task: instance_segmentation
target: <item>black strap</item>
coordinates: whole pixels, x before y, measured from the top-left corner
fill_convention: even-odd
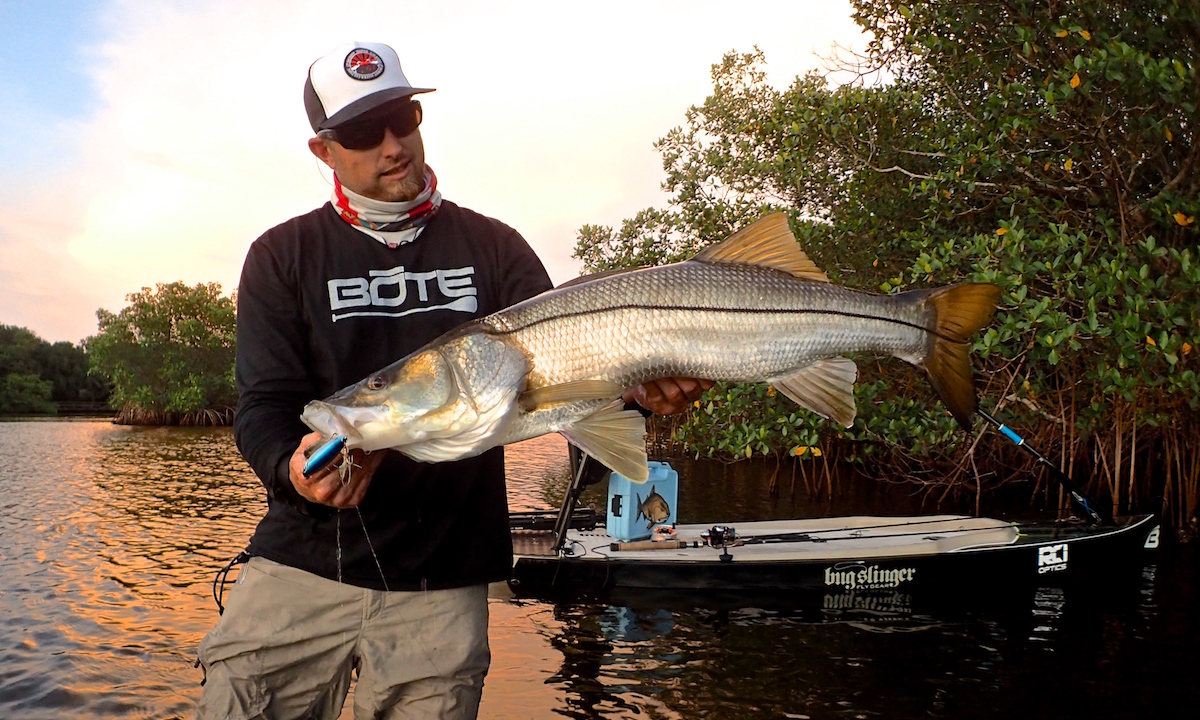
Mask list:
[[[235,565],[247,563],[252,556],[244,550],[240,552],[215,574],[213,585],[213,596],[218,608],[219,615],[223,615],[224,609],[222,602],[222,598],[224,594],[224,590],[228,575]]]
[[[223,615],[224,609],[221,599],[224,594],[224,589],[228,575],[235,565],[247,563],[252,556],[244,550],[240,552],[215,574],[213,585],[213,596],[218,608],[219,615]],[[198,655],[193,667],[203,669],[203,676],[199,686],[203,687],[207,681],[207,667],[204,668]]]

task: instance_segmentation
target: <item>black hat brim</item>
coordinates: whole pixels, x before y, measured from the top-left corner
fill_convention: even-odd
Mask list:
[[[434,88],[395,87],[379,91],[354,101],[323,121],[318,121],[319,116],[314,118],[313,108],[309,106],[310,123],[315,131],[333,128],[356,119],[365,114],[392,101],[409,97],[417,94],[433,92]],[[311,91],[311,83],[306,88],[306,100],[310,99],[307,91]],[[314,92],[311,99],[316,100]]]

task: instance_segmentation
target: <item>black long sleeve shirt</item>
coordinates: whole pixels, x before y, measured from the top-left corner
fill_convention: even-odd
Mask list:
[[[545,291],[552,285],[540,261],[516,231],[501,223],[446,201],[415,241],[392,249],[346,224],[329,205],[270,229],[250,247],[238,288],[236,382],[241,394],[233,433],[239,448],[266,488],[269,508],[250,541],[249,552],[329,578],[374,589],[411,590],[455,587],[508,578],[512,563],[502,448],[456,462],[426,465],[389,450],[358,509],[337,511],[307,502],[298,495],[288,479],[288,461],[308,429],[299,419],[307,401],[323,398],[410,353],[454,327]]]

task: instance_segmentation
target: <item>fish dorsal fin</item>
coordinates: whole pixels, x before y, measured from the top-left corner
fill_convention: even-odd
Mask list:
[[[819,282],[829,282],[828,277],[802,250],[789,228],[786,215],[778,212],[766,216],[739,231],[721,243],[707,248],[695,256],[693,260],[710,263],[742,264],[768,267],[783,271],[802,279]]]
[[[643,483],[649,478],[645,441],[645,418],[635,410],[625,410],[623,401],[618,399],[600,410],[560,431],[569,441],[614,471],[638,483]]]
[[[779,391],[803,407],[847,427],[852,426],[856,413],[853,386],[857,376],[857,368],[854,362],[847,358],[831,358],[818,361],[785,378],[773,380],[772,385]]]
[[[528,413],[539,407],[554,404],[590,400],[599,400],[620,397],[625,388],[618,384],[601,380],[582,380],[528,390],[520,394],[518,400],[522,408]]]

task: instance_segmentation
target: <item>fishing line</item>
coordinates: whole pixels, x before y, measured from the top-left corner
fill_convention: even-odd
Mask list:
[[[356,512],[370,552],[378,570],[385,591],[390,591],[381,563],[370,539],[365,520],[358,505],[354,505]],[[347,447],[343,447],[343,464],[337,468],[342,487],[349,488],[349,479],[354,469],[363,467],[354,463],[350,456],[350,451]],[[337,551],[338,581],[341,582],[340,508],[336,514],[337,522]],[[363,452],[369,455],[369,450]]]
[[[355,509],[358,515],[368,546],[376,565],[382,581],[385,591],[389,591],[383,569],[371,542],[361,511],[356,505]]]

